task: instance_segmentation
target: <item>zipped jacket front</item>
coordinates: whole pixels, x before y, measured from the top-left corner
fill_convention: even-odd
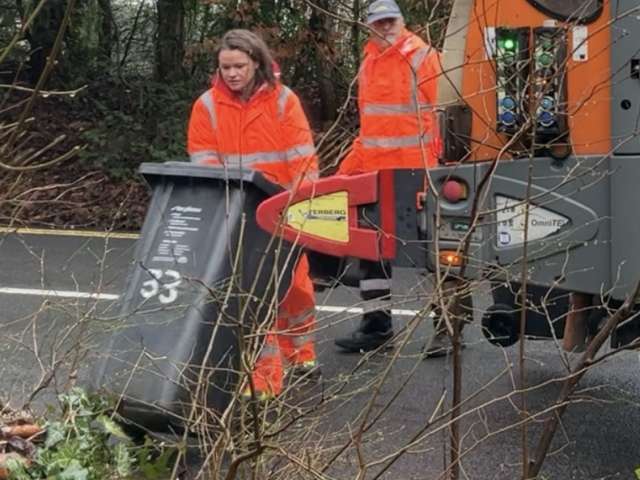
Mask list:
[[[360,132],[349,153],[340,166],[339,173],[352,174],[379,170],[386,168],[423,168],[435,165],[436,159],[434,144],[437,133],[433,111],[437,96],[437,80],[441,70],[438,52],[413,33],[405,30],[399,39],[392,45],[382,51],[372,40],[366,44],[358,81],[358,102],[360,117]]]

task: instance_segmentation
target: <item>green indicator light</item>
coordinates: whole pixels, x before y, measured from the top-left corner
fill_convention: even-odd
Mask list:
[[[514,49],[516,44],[514,40],[512,39],[506,39],[503,45],[506,50],[512,50]]]
[[[545,67],[551,65],[553,62],[553,58],[550,54],[546,53],[542,53],[538,56],[538,60],[540,64],[540,65],[545,66]]]

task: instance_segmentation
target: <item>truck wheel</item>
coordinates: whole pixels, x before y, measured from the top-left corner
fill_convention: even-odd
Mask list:
[[[482,317],[482,332],[489,342],[497,346],[507,347],[516,343],[519,338],[519,327],[515,317],[513,307],[503,304],[494,304],[489,307]]]

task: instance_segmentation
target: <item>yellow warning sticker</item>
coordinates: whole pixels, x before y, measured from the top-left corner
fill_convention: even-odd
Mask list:
[[[338,242],[347,243],[349,239],[348,204],[348,195],[346,191],[339,191],[305,200],[291,206],[287,209],[286,218],[287,225],[303,233]]]

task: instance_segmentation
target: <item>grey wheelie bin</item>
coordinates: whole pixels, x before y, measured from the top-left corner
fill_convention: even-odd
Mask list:
[[[101,351],[92,376],[93,388],[119,396],[121,413],[136,423],[154,431],[181,429],[194,404],[220,413],[226,408],[239,378],[239,347],[254,322],[262,322],[272,315],[275,295],[280,297],[289,285],[293,253],[290,246],[262,231],[256,224],[255,213],[259,202],[282,189],[267,181],[259,172],[234,170],[176,162],[162,164],[143,164],[140,170],[154,192],[136,249],[135,262],[129,275],[117,318]]]

